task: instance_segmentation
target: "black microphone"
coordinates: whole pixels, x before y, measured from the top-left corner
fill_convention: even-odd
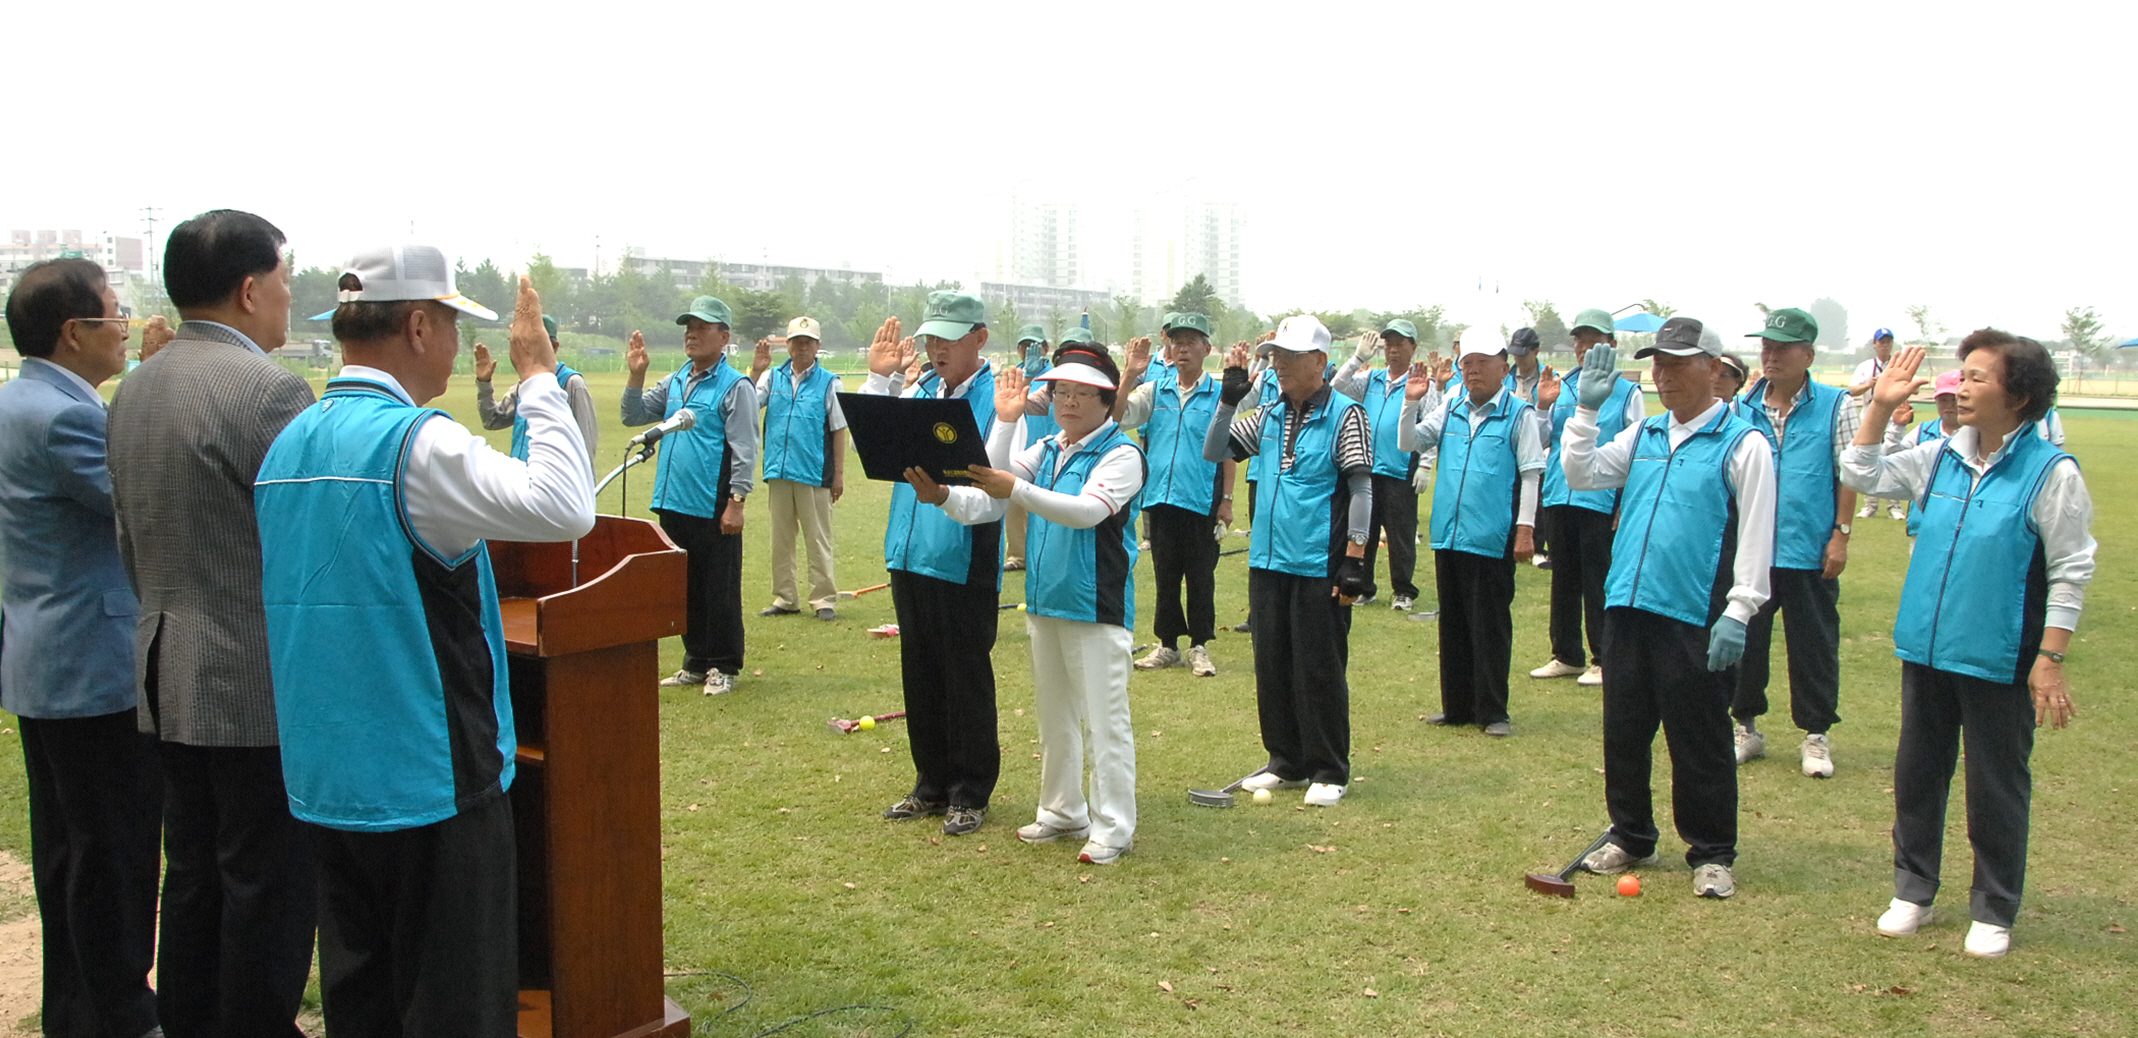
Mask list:
[[[668,419],[632,438],[629,442],[629,446],[652,445],[671,431],[688,430],[694,427],[697,417],[696,412],[685,407]]]

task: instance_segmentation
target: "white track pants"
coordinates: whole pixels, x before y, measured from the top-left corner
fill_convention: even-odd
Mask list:
[[[1134,743],[1127,691],[1130,668],[1131,632],[1121,626],[1026,615],[1031,646],[1038,726],[1042,748],[1041,783],[1037,821],[1064,829],[1089,825],[1089,840],[1107,846],[1131,846],[1136,824]],[[1087,741],[1091,760],[1090,796],[1085,795],[1083,774]]]

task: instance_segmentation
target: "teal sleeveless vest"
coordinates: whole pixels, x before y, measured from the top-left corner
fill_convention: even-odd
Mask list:
[[[1074,529],[1056,524],[1035,513],[1028,516],[1025,549],[1026,568],[1026,608],[1030,613],[1062,619],[1108,624],[1133,629],[1135,620],[1134,568],[1139,555],[1136,522],[1141,495],[1093,528]],[[1080,492],[1097,463],[1119,446],[1135,444],[1115,425],[1104,438],[1079,450],[1056,472],[1061,453],[1059,441],[1047,440],[1032,481],[1037,487],[1073,495]],[[1138,447],[1148,480],[1149,464]]]
[[[1577,369],[1564,379],[1559,397],[1550,414],[1551,422],[1549,452],[1542,482],[1541,504],[1546,507],[1571,505],[1610,515],[1618,508],[1619,489],[1576,491],[1567,483],[1563,468],[1563,453],[1558,447],[1566,425],[1578,406],[1579,384],[1582,371]],[[1597,414],[1599,445],[1611,443],[1625,429],[1628,397],[1640,391],[1630,379],[1615,375],[1616,384]]]
[[[1834,530],[1837,492],[1833,452],[1834,429],[1847,391],[1811,381],[1806,395],[1786,418],[1784,435],[1777,438],[1763,403],[1766,381],[1762,378],[1744,393],[1742,415],[1767,438],[1774,454],[1777,485],[1777,512],[1773,564],[1775,568],[1820,570],[1824,567],[1824,552]]]
[[[519,415],[516,407],[510,446],[510,456],[523,461],[527,460],[529,456],[528,423],[524,417]],[[560,362],[557,366],[555,374],[560,389],[567,389],[566,384],[570,378],[580,374]]]
[[[1286,417],[1293,405],[1281,395],[1263,414],[1257,459],[1264,465],[1264,480],[1257,494],[1249,550],[1250,567],[1301,576],[1334,578],[1347,528],[1348,496],[1342,492],[1342,476],[1335,459],[1336,432],[1344,415],[1362,405],[1329,387],[1326,404],[1307,417],[1294,445],[1294,462],[1288,469],[1281,465]]]
[[[763,429],[763,479],[776,479],[820,487],[829,486],[832,469],[830,454],[831,433],[825,430],[834,378],[820,362],[804,375],[798,388],[793,380],[791,359],[772,372]]]
[[[719,409],[743,375],[723,361],[717,361],[709,374],[699,380],[695,389],[686,390],[692,368],[687,364],[669,377],[664,421],[687,406],[696,412],[697,420],[693,428],[664,435],[649,507],[655,512],[671,511],[703,518],[719,518],[722,500],[728,495],[731,474],[725,424]]]
[[[1623,493],[1610,570],[1606,578],[1606,607],[1631,607],[1698,626],[1708,626],[1722,613],[1732,581],[1738,520],[1735,493],[1728,476],[1729,463],[1744,438],[1755,430],[1727,406],[1673,452],[1669,444],[1670,414],[1651,415],[1642,422]]]
[[[1430,525],[1431,547],[1436,550],[1457,550],[1494,558],[1506,557],[1512,549],[1519,483],[1517,440],[1522,424],[1533,420],[1533,407],[1511,394],[1501,394],[1482,423],[1473,428],[1467,391],[1461,391],[1450,407],[1439,443],[1438,473],[1435,480]]]
[[[1170,505],[1201,515],[1214,514],[1218,464],[1203,460],[1202,444],[1216,414],[1221,386],[1215,378],[1204,374],[1184,401],[1179,397],[1178,371],[1168,366],[1153,384],[1151,415],[1142,427],[1150,472],[1142,496],[1143,505]]]
[[[921,503],[911,485],[902,481],[894,483],[884,541],[887,568],[959,583],[991,583],[1000,590],[1001,521],[968,528],[955,522],[938,507]],[[994,405],[995,381],[993,369],[985,360],[963,399],[971,406],[982,438],[989,436],[996,418]],[[919,396],[939,397],[943,379],[932,370],[919,381]]]

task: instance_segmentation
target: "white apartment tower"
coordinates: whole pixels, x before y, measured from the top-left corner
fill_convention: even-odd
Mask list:
[[[1244,222],[1240,203],[1202,198],[1193,180],[1181,187],[1155,194],[1135,212],[1131,291],[1149,305],[1161,305],[1171,299],[1180,286],[1201,274],[1228,305],[1242,305],[1241,250]]]

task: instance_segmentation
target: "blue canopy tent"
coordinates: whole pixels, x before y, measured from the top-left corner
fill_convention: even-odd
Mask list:
[[[322,321],[331,319],[335,311],[332,309],[305,319],[311,321]]]
[[[1646,312],[1638,312],[1614,319],[1614,331],[1649,333],[1659,330],[1665,323],[1664,319]]]
[[[2138,338],[2134,338],[2134,339],[2117,344],[2118,348],[2138,347]]]

